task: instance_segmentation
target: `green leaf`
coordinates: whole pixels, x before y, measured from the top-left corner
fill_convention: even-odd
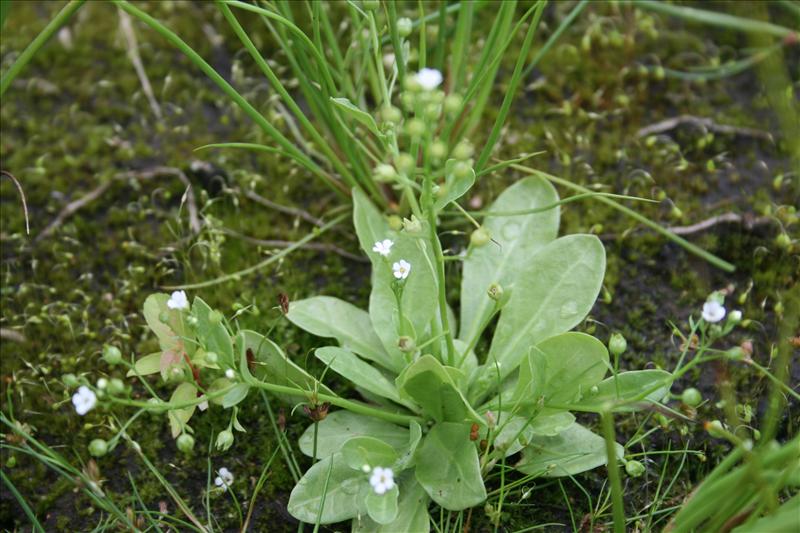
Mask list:
[[[249,371],[246,358],[247,349],[251,351],[254,361],[252,374],[259,379],[275,384],[286,386],[297,387],[310,391],[316,390],[322,393],[334,395],[332,391],[289,359],[275,343],[258,333],[248,330],[241,330],[237,335],[237,344],[240,348],[240,369],[242,372]],[[289,402],[296,402],[299,397],[286,395],[275,394]],[[244,361],[244,368],[241,367]]]
[[[345,442],[341,449],[344,460],[349,467],[360,471],[365,464],[373,468],[377,466],[384,467],[392,467],[398,458],[398,454],[392,446],[380,440],[370,436],[359,436],[352,437]]]
[[[171,429],[172,437],[175,438],[182,432],[185,425],[193,415],[196,406],[192,406],[179,409],[173,409],[168,412],[168,416]],[[184,382],[178,385],[171,396],[170,403],[180,404],[195,400],[197,396],[197,390],[193,383]]]
[[[463,263],[463,275],[461,289],[461,326],[459,338],[468,342],[479,332],[481,325],[488,317],[494,306],[494,301],[487,296],[487,289],[495,281],[508,290],[520,279],[524,266],[530,262],[538,250],[556,238],[559,222],[559,208],[533,214],[509,216],[486,216],[482,226],[488,230],[497,244],[490,242],[482,247],[472,247]],[[507,188],[488,210],[498,213],[523,210],[546,206],[558,202],[558,196],[552,185],[542,178],[526,178]]]
[[[396,346],[400,335],[400,323],[396,297],[391,286],[393,280],[392,263],[403,259],[411,264],[412,269],[404,285],[402,301],[405,316],[416,333],[423,335],[436,314],[438,309],[436,277],[432,253],[426,240],[414,237],[404,232],[400,233],[391,230],[385,218],[372,204],[365,194],[357,189],[353,189],[353,218],[360,245],[372,262],[372,289],[369,305],[369,312],[373,328],[388,354],[392,370],[399,373],[405,365],[402,354]],[[387,259],[371,249],[375,243],[388,238],[395,242]]]
[[[383,137],[372,115],[360,109],[346,98],[337,98],[331,97],[331,101],[347,116],[366,126],[369,130],[379,138]]]
[[[367,493],[365,501],[367,512],[370,518],[379,524],[391,524],[396,518],[398,514],[398,500],[399,490],[396,484],[392,489],[383,494],[378,494],[371,490]]]
[[[500,431],[495,437],[494,444],[495,448],[504,448],[506,458],[520,451],[537,435],[553,436],[557,435],[575,422],[575,417],[567,411],[559,411],[554,413],[537,416],[530,421],[526,418],[518,416],[513,416],[509,419],[509,413],[501,412],[497,418]],[[481,433],[481,438],[487,438],[487,430],[485,427]]]
[[[612,376],[597,384],[597,392],[588,391],[579,402],[573,402],[573,409],[581,411],[604,412],[609,404],[633,400],[639,397],[643,393],[660,385],[660,387],[649,394],[640,402],[633,403],[611,409],[611,412],[623,412],[639,410],[651,402],[657,402],[666,396],[671,387],[672,375],[668,372],[662,370],[652,369],[651,370],[631,371],[619,373],[616,377]]]
[[[603,438],[577,423],[572,425],[555,437],[537,436],[533,437],[530,444],[523,450],[523,459],[514,467],[525,474],[549,477],[558,477],[577,474],[598,467],[607,463],[605,442]],[[618,458],[624,455],[624,449],[619,444],[615,444]]]
[[[755,521],[744,524],[732,530],[732,533],[783,533],[797,530],[800,513],[800,494],[796,494],[771,513]]]
[[[227,393],[226,393],[222,399],[222,407],[227,408],[232,407],[238,404],[245,399],[251,387],[245,383],[238,383]]]
[[[143,308],[143,314],[147,324],[156,335],[162,350],[172,350],[177,348],[181,345],[180,341],[179,334],[168,325],[161,321],[162,313],[166,313],[169,317],[174,311],[169,309],[166,304],[170,297],[167,293],[154,293],[146,298]]]
[[[413,476],[404,477],[399,481],[399,492],[398,513],[393,522],[385,525],[378,524],[368,516],[361,516],[353,519],[352,533],[396,533],[400,532],[417,533],[428,533],[430,529],[430,518],[428,512],[429,497],[423,488]]]
[[[453,159],[449,159],[445,165],[445,182],[442,187],[434,204],[434,210],[439,211],[448,204],[456,200],[468,192],[475,182],[475,172],[471,167],[468,173],[462,177],[456,177],[452,171],[457,160]]]
[[[362,472],[350,469],[343,460],[341,453],[336,453],[314,464],[293,488],[287,507],[290,514],[302,522],[316,523],[318,515],[320,524],[333,523],[352,518],[366,511],[361,503],[360,493],[367,490],[369,484]],[[324,495],[324,506],[320,514],[319,511]]]
[[[461,422],[468,418],[480,418],[473,411],[454,382],[447,368],[431,355],[424,355],[410,366],[398,379],[398,387],[402,396],[413,399],[422,409],[425,414],[440,422],[444,421]]]
[[[195,297],[192,307],[192,313],[198,320],[197,329],[199,341],[204,345],[207,352],[214,352],[218,355],[219,361],[220,368],[234,368],[235,364],[232,340],[227,329],[222,321],[213,322],[210,318],[212,310],[201,298]]]
[[[327,417],[318,423],[317,448],[317,458],[327,457],[336,452],[340,451],[345,442],[354,436],[369,436],[380,440],[399,450],[409,443],[409,433],[408,429],[374,418],[354,413],[344,410],[329,412]],[[313,457],[314,428],[313,424],[308,427],[299,440],[299,447],[302,452],[309,457]]]
[[[232,381],[225,377],[219,377],[212,382],[207,388],[207,392],[210,396],[217,392],[218,392],[231,386],[232,385]],[[210,400],[211,403],[218,405],[224,405],[224,399],[227,394],[223,396],[217,396]]]
[[[346,349],[335,347],[323,347],[315,350],[315,356],[336,372],[350,381],[368,391],[389,399],[398,403],[402,403],[396,387],[379,371],[368,364]]]
[[[528,352],[528,348],[550,337],[568,331],[583,320],[593,306],[601,286],[605,268],[605,251],[599,239],[592,235],[570,235],[553,241],[540,250],[522,267],[508,303],[502,311],[491,346],[487,361],[497,361],[501,364],[500,373],[504,377],[516,369],[520,361]]]
[[[551,337],[537,345],[538,350],[532,351],[530,355],[534,360],[534,366],[543,378],[543,392],[545,404],[569,404],[579,399],[603,379],[609,367],[609,357],[605,345],[597,339],[584,333],[576,332],[570,332]]]
[[[486,492],[481,475],[476,443],[470,440],[470,425],[445,422],[434,426],[424,438],[416,454],[416,478],[431,498],[445,509],[455,511],[464,509],[477,505],[486,499]]]
[[[401,455],[396,464],[399,471],[413,466],[414,462],[414,456],[422,436],[422,430],[420,425],[416,421],[411,421],[409,428],[409,439],[408,446],[404,448]]]
[[[392,370],[397,368],[396,362],[391,360],[373,329],[369,314],[347,302],[339,299],[325,296],[318,296],[290,303],[289,312],[286,316],[292,323],[313,334],[322,337],[332,337],[338,340],[342,346],[365,358],[375,362],[388,369]]]
[[[126,375],[126,377],[136,376],[138,374],[143,376],[158,373],[160,370],[161,352],[156,352],[137,359],[134,364],[134,369],[129,370]]]

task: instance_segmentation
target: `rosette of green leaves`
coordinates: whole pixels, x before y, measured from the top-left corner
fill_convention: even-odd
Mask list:
[[[427,509],[431,500],[448,510],[461,510],[481,503],[487,497],[482,478],[491,460],[522,452],[517,468],[526,473],[545,476],[572,475],[606,463],[605,440],[577,423],[571,411],[604,412],[637,408],[666,395],[670,374],[656,370],[620,373],[606,379],[610,366],[606,346],[590,335],[570,331],[587,316],[599,293],[605,269],[604,247],[592,234],[557,237],[559,218],[557,191],[546,181],[529,177],[510,186],[493,204],[483,223],[494,242],[470,249],[464,261],[459,334],[454,342],[457,353],[449,359],[438,312],[436,267],[426,220],[420,233],[392,230],[384,216],[359,191],[354,191],[354,223],[361,247],[372,262],[372,289],[368,312],[333,297],[318,296],[291,303],[288,319],[315,335],[336,339],[339,345],[317,349],[315,355],[334,371],[352,382],[365,400],[422,420],[407,427],[345,411],[336,411],[304,433],[300,440],[300,450],[319,459],[292,491],[288,511],[302,521],[328,523],[354,518],[354,529],[428,531]],[[372,492],[362,467],[392,467],[400,489],[378,496]],[[394,293],[391,263],[403,258],[413,266],[398,298]],[[489,350],[478,359],[472,348],[494,317],[499,317]],[[395,244],[387,258],[371,250],[374,242],[390,239]],[[413,338],[415,351],[401,351],[397,343],[401,335]],[[486,291],[495,282],[503,287],[503,298],[491,299]],[[456,319],[451,313],[448,324],[456,331]]]
[[[245,399],[252,387],[243,379],[226,377],[225,370],[234,370],[236,376],[240,376],[242,361],[252,368],[252,375],[261,381],[329,393],[331,392],[288,358],[277,344],[257,333],[247,330],[234,331],[221,312],[213,309],[200,298],[195,297],[189,309],[170,309],[167,305],[170,295],[163,293],[154,293],[145,300],[143,314],[147,324],[158,339],[160,350],[136,359],[127,377],[160,374],[162,380],[175,386],[168,403],[160,403],[154,408],[167,411],[173,438],[177,438],[181,433],[192,431],[188,423],[200,405],[215,405],[227,409],[235,407]],[[233,415],[233,426],[240,431],[245,431]]]

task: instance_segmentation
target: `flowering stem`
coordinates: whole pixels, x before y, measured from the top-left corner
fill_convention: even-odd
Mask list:
[[[404,425],[408,425],[413,421],[421,423],[422,419],[417,416],[389,412],[379,408],[373,407],[336,396],[330,395],[323,393],[316,393],[316,398],[318,401],[327,402],[355,413],[382,419],[387,421]],[[250,380],[248,378],[247,383],[252,386],[263,389],[274,393],[291,395],[301,397],[308,397],[308,391],[302,389],[263,382],[254,379]]]

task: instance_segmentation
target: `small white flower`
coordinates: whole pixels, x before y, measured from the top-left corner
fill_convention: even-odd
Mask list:
[[[399,280],[403,280],[407,278],[410,272],[411,268],[411,264],[406,261],[402,259],[399,261],[394,263],[392,267],[394,277]]]
[[[235,373],[233,369],[230,368],[226,370],[225,373],[226,378],[231,379],[232,379],[235,377]]]
[[[187,309],[189,306],[188,298],[185,292],[181,290],[182,291],[174,291],[167,302],[167,307],[171,309]]]
[[[726,314],[725,307],[715,300],[710,300],[704,303],[702,311],[702,318],[707,322],[712,323],[716,323],[722,320]]]
[[[233,474],[225,467],[223,467],[218,470],[218,475],[215,479],[215,485],[222,488],[223,490],[227,490],[227,488],[233,484],[234,478]]]
[[[394,486],[393,472],[391,468],[375,467],[372,471],[369,481],[375,493],[381,495],[392,489]]]
[[[391,249],[394,243],[390,239],[386,239],[382,241],[377,241],[374,245],[372,249],[373,251],[378,253],[386,258],[390,253]]]
[[[94,392],[86,386],[81,386],[71,399],[77,413],[82,416],[92,409],[96,404],[97,398]]]
[[[439,70],[427,68],[423,68],[416,74],[416,80],[423,89],[430,91],[435,89],[442,83],[443,79],[442,73]]]

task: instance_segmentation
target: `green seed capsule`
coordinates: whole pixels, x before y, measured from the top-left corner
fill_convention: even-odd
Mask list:
[[[645,467],[640,461],[628,461],[625,465],[625,469],[628,475],[632,477],[640,477],[645,471]]]
[[[397,20],[397,31],[400,37],[408,37],[412,32],[413,28],[413,24],[410,18],[403,17]]]
[[[701,403],[703,399],[701,393],[695,388],[688,388],[683,391],[681,397],[681,401],[685,404],[691,407],[697,407]]]
[[[618,356],[625,352],[627,348],[627,342],[624,336],[618,333],[615,333],[610,337],[608,345],[610,353],[615,356]]]
[[[110,345],[105,345],[103,351],[103,358],[108,364],[113,366],[119,364],[122,360],[122,355],[120,350],[116,346]]]
[[[177,448],[182,452],[186,454],[192,453],[195,443],[195,439],[190,435],[185,433],[180,435],[176,441]]]
[[[108,450],[108,444],[105,440],[101,439],[95,439],[90,442],[88,447],[89,453],[94,457],[101,457],[107,454]]]
[[[470,241],[473,246],[482,246],[487,244],[491,239],[491,235],[489,231],[483,227],[481,227],[473,231],[470,236]]]

